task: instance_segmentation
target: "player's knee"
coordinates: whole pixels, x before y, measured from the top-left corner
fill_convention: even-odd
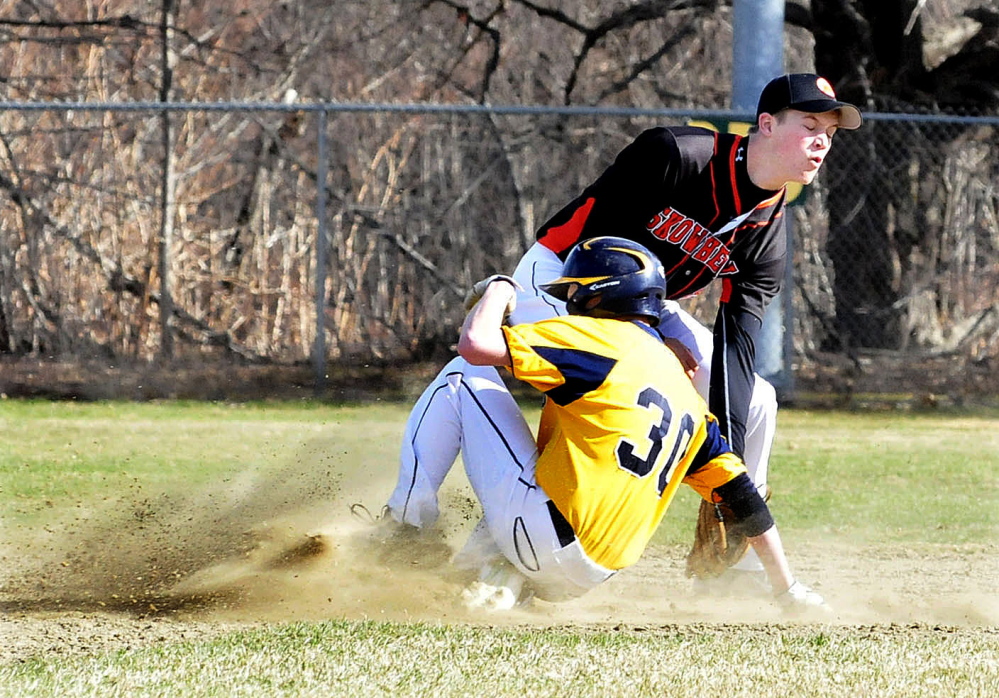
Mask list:
[[[489,390],[494,390],[507,391],[497,369],[493,366],[475,366],[468,363],[462,374],[462,380],[473,392],[477,392]]]
[[[470,365],[464,358],[459,355],[452,358],[444,367],[441,372],[446,374],[455,373],[459,373],[466,369]]]

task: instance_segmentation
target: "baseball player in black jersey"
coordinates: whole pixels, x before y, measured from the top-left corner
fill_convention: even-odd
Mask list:
[[[788,74],[772,80],[761,93],[754,125],[746,137],[694,127],[653,128],[640,134],[591,185],[539,229],[536,242],[525,254],[513,276],[523,287],[510,323],[532,322],[567,313],[563,304],[540,288],[560,275],[564,258],[577,241],[603,235],[623,236],[647,247],[661,259],[667,273],[669,301],[659,331],[684,342],[698,365],[693,382],[720,422],[722,433],[736,453],[742,455],[754,484],[765,494],[768,462],[775,428],[777,405],[775,390],[754,372],[756,345],[766,307],[781,288],[786,261],[785,216],[788,183],[809,184],[814,180],[839,129],[854,130],[862,124],[858,108],[838,100],[828,80],[813,74]],[[721,299],[713,330],[707,330],[674,302],[696,294],[718,278],[722,283]],[[763,571],[759,559],[750,551],[734,568],[751,574]],[[688,564],[688,572],[695,576],[706,573]]]

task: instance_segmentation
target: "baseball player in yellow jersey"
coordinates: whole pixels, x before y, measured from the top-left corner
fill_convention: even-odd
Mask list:
[[[427,528],[439,517],[437,492],[460,451],[471,486],[482,505],[483,518],[471,540],[495,554],[482,562],[480,577],[463,595],[468,606],[508,609],[530,593],[553,602],[579,596],[639,559],[682,482],[691,486],[705,499],[728,504],[760,556],[778,601],[794,607],[824,607],[823,598],[792,578],[771,513],[748,476],[742,460],[732,452],[682,364],[656,330],[667,289],[662,265],[643,245],[625,239],[604,236],[583,241],[567,256],[562,277],[545,286],[545,291],[565,302],[570,315],[512,327],[504,323],[516,299],[515,282],[508,277],[491,278],[463,324],[457,357],[445,367],[417,401],[406,426],[397,485],[387,504],[391,520],[404,527]],[[506,366],[516,378],[541,391],[546,398],[537,442],[496,368]]]

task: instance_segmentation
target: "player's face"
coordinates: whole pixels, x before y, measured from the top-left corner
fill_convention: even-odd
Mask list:
[[[810,184],[815,178],[831,146],[833,137],[838,128],[839,118],[837,112],[811,113],[788,109],[774,119],[772,131],[773,144],[778,161],[782,163],[785,180],[789,183]]]

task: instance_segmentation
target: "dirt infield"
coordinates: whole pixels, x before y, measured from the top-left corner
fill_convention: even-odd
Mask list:
[[[837,562],[794,555],[801,577],[816,581],[834,607],[832,616],[788,619],[764,599],[695,596],[676,556],[660,550],[582,599],[557,606],[537,602],[533,608],[496,615],[470,615],[456,603],[460,586],[427,572],[407,571],[344,563],[333,550],[299,565],[267,569],[256,560],[243,559],[213,570],[219,578],[201,580],[206,586],[240,591],[184,601],[169,609],[125,608],[119,598],[61,599],[56,592],[41,604],[6,586],[2,595],[5,612],[0,618],[0,662],[137,648],[160,643],[200,640],[266,623],[337,618],[441,622],[588,629],[613,627],[623,632],[660,629],[693,634],[719,632],[732,623],[751,624],[764,633],[821,623],[827,633],[921,634],[929,631],[989,635],[999,640],[999,599],[995,592],[997,550],[955,551],[942,557],[929,558],[896,550],[837,551]]]
[[[819,588],[835,609],[831,615],[788,619],[766,597],[696,594],[683,574],[683,549],[659,548],[584,598],[557,606],[538,601],[532,608],[499,615],[470,614],[457,603],[463,580],[451,571],[422,569],[418,563],[386,566],[371,557],[371,529],[348,515],[348,500],[382,501],[389,483],[339,483],[335,492],[300,472],[284,472],[259,480],[226,483],[215,491],[168,493],[107,511],[57,512],[41,530],[19,530],[0,551],[6,571],[0,577],[0,662],[19,661],[32,657],[107,651],[181,640],[196,640],[266,623],[339,618],[550,627],[645,629],[668,626],[679,632],[714,632],[728,624],[752,624],[764,633],[794,625],[821,623],[836,632],[921,633],[931,630],[999,636],[999,546],[989,543],[971,546],[857,547],[841,541],[805,547],[788,540],[791,561],[801,579]],[[458,547],[477,516],[466,491],[459,486],[446,490],[444,533],[449,546]]]

